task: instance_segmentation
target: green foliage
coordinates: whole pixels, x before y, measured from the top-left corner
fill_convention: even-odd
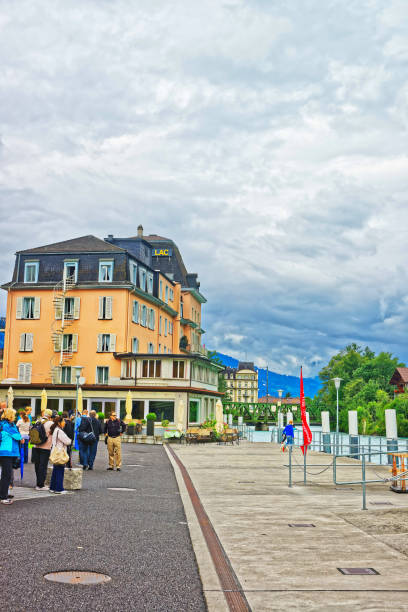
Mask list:
[[[331,378],[338,377],[342,379],[339,394],[339,431],[348,431],[348,410],[358,410],[359,433],[385,435],[385,410],[389,408],[395,408],[397,412],[398,432],[400,436],[408,435],[408,396],[404,395],[393,399],[393,388],[388,384],[396,368],[405,366],[389,353],[382,352],[377,355],[367,347],[363,349],[356,344],[352,344],[332,357],[327,366],[322,369],[319,375],[323,385],[318,394],[312,400],[306,399],[306,405],[313,419],[322,410],[329,410],[333,425],[336,421],[336,390]]]
[[[146,420],[152,421],[156,421],[157,419],[157,415],[154,413],[148,413],[146,416]]]
[[[104,420],[105,418],[105,414],[103,412],[99,412],[98,411],[97,416],[99,420]]]
[[[167,427],[169,424],[169,420],[165,419],[166,420],[162,420],[162,427]]]

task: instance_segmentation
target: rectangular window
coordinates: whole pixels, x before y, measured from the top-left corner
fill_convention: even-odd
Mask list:
[[[161,377],[161,360],[157,360],[151,359],[153,360],[143,360],[142,365],[142,378],[157,378]]]
[[[116,349],[116,334],[98,334],[97,352],[114,352]]]
[[[148,343],[148,353],[153,354],[154,352],[154,347],[153,343]]]
[[[133,361],[131,360],[124,360],[123,363],[123,370],[122,368],[123,373],[123,377],[128,379],[133,378]]]
[[[63,277],[64,281],[67,281],[71,283],[76,283],[77,281],[78,269],[78,262],[76,261],[65,261],[64,264],[64,268]]]
[[[174,362],[173,360],[173,378],[184,378],[185,368],[185,362],[183,361],[179,361],[175,360]]]
[[[34,319],[34,314],[35,298],[31,297],[26,297],[24,298],[23,299],[23,317],[21,318],[28,319]]]
[[[32,364],[30,363],[19,363],[18,368],[18,380],[19,382],[31,384],[32,368]]]
[[[137,285],[137,264],[133,262],[130,262],[130,278],[131,282],[135,285]]]
[[[159,285],[159,296],[158,296],[161,301],[163,297],[163,282],[164,281],[160,280]]]
[[[68,319],[74,317],[74,298],[65,298],[64,301],[64,318]]]
[[[165,302],[167,305],[168,301],[168,292],[169,288],[166,284],[165,291]]]
[[[165,419],[169,420],[170,422],[174,422],[174,401],[165,401],[149,400],[149,411],[154,412],[157,416],[158,421],[161,421]]]
[[[146,291],[146,270],[142,268],[139,268],[139,278],[140,288],[144,291]]]
[[[159,344],[158,347],[158,353],[161,353],[161,344]]]
[[[110,346],[110,334],[102,334],[101,343],[101,352],[109,352]]]
[[[141,310],[141,325],[145,327],[147,326],[147,307],[144,305],[142,305]]]
[[[160,314],[159,321],[159,334],[162,335],[162,317]]]
[[[164,324],[164,335],[167,336],[167,324],[168,322],[166,318],[165,317]]]
[[[148,325],[149,329],[154,330],[155,328],[155,313],[154,309],[150,308],[149,310],[148,317]]]
[[[113,280],[113,274],[114,262],[112,261],[105,261],[101,260],[100,262],[99,260],[99,282],[112,282]]]
[[[73,334],[64,334],[63,337],[63,352],[73,353]]]
[[[25,263],[24,272],[24,283],[34,283],[38,282],[38,280],[39,262],[27,262]]]
[[[109,367],[103,366],[97,366],[96,371],[96,384],[108,384],[109,382]]]
[[[173,333],[173,324],[170,320],[169,322],[169,334],[172,335]]]
[[[31,333],[24,333],[20,335],[20,346],[19,350],[22,352],[32,352],[33,350],[33,334]]]
[[[111,320],[112,318],[112,306],[113,298],[110,296],[103,296],[99,297],[99,311],[98,318],[100,319]]]
[[[61,369],[61,383],[71,384],[72,380],[71,369],[71,367],[69,367],[63,366]]]
[[[147,290],[149,294],[153,294],[153,275],[152,273],[148,273],[147,276]]]
[[[132,314],[132,321],[135,323],[139,323],[139,303],[135,300],[133,301]]]
[[[199,422],[199,406],[200,404],[199,400],[190,400],[190,406],[189,421],[195,423]]]
[[[138,349],[139,343],[137,338],[135,337],[133,337],[132,340],[132,353],[138,353]]]
[[[171,287],[170,290],[170,301],[172,301],[173,303],[174,299],[174,291]]]

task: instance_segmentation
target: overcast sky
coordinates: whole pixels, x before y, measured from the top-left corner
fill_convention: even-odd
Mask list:
[[[0,181],[1,233],[0,280],[10,281],[15,251],[87,234],[132,236],[141,222],[146,232],[170,237],[178,244],[188,269],[199,274],[202,292],[208,298],[203,317],[206,346],[294,375],[302,362],[306,375],[315,375],[332,354],[352,341],[391,352],[408,362],[408,234],[408,0],[162,0],[1,1],[0,6]],[[0,310],[4,314],[6,293],[2,291]]]

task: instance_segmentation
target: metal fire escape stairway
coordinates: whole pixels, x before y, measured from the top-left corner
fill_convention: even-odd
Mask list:
[[[65,303],[65,299],[67,295],[75,286],[75,277],[68,277],[56,284],[54,288],[53,302],[55,317],[51,326],[51,336],[53,347],[53,355],[50,361],[50,375],[52,383],[57,383],[61,382],[61,367],[70,361],[73,355],[72,348],[72,344],[64,348],[64,334],[74,321],[74,308],[70,312],[66,312]],[[58,352],[55,351],[56,347],[58,347]]]

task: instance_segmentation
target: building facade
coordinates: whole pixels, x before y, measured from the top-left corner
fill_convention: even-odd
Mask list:
[[[258,401],[258,373],[254,366],[254,362],[239,362],[238,367],[234,368],[226,367],[223,373],[225,379],[227,395],[232,402],[254,403]]]
[[[162,244],[171,243],[169,248],[158,248],[143,235],[143,229],[140,225],[136,236],[122,239],[109,236],[105,240],[88,236],[17,252],[13,280],[1,287],[8,292],[2,384],[0,394],[12,384],[17,402],[26,403],[29,398],[34,411],[38,411],[41,391],[45,388],[53,408],[61,410],[73,408],[76,390],[76,376],[80,372],[84,397],[90,408],[108,413],[113,409],[120,410],[123,417],[126,394],[131,389],[133,400],[133,418],[143,418],[150,410],[174,423],[176,410],[184,406],[183,424],[200,421],[215,413],[219,367],[208,360],[206,348],[202,346],[201,307],[206,301],[200,290],[197,275],[187,273],[179,251],[172,241],[161,237]]]

